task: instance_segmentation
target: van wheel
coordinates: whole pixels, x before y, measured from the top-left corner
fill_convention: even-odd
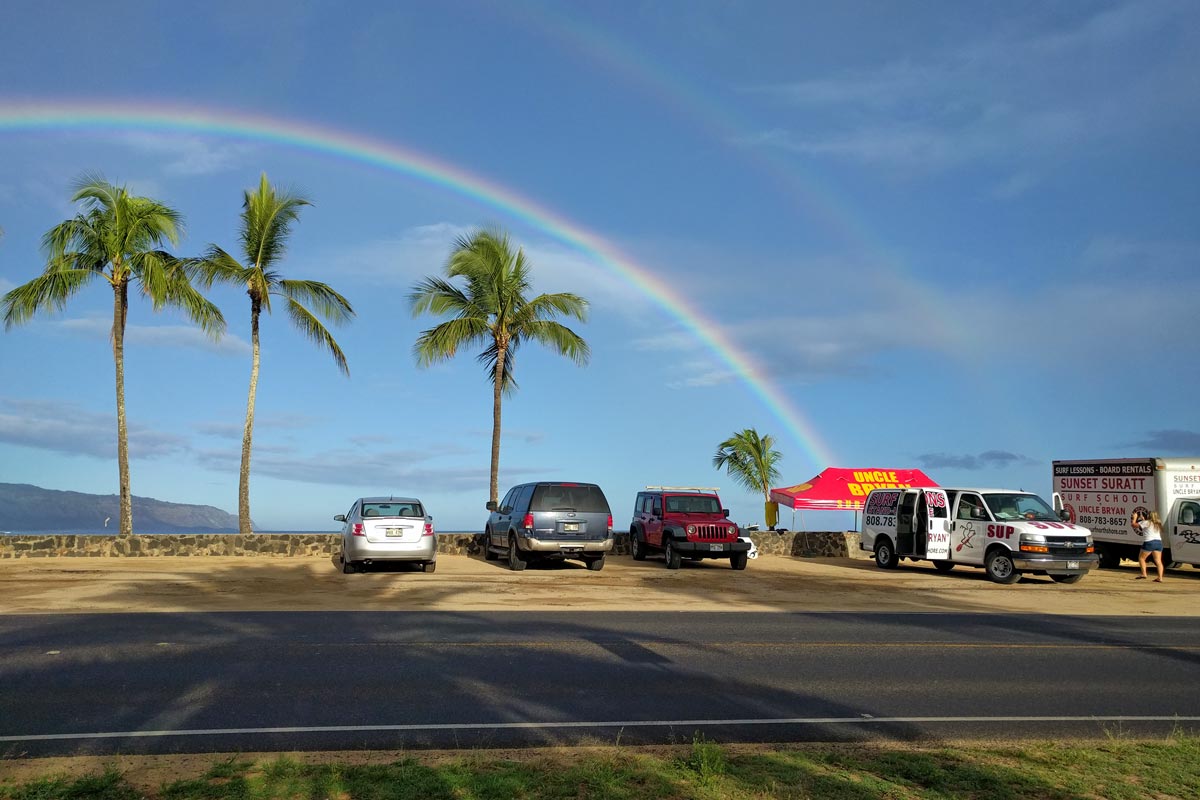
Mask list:
[[[954,569],[955,562],[944,560],[935,560],[933,563],[936,570],[941,573],[947,573]]]
[[[890,541],[887,537],[881,537],[876,543],[874,551],[875,560],[878,567],[884,569],[894,569],[898,567],[900,560],[897,556]]]
[[[1072,575],[1052,575],[1050,576],[1053,581],[1057,583],[1068,584],[1073,584],[1079,582],[1082,578],[1084,574],[1076,574]]]
[[[667,568],[671,570],[676,570],[680,569],[682,560],[679,552],[674,545],[673,540],[668,539],[665,545],[664,555]]]
[[[427,574],[434,573],[436,569],[436,562],[425,562],[422,566],[423,572]]]
[[[484,556],[486,561],[496,561],[500,556],[492,549],[491,530],[486,530],[484,536]]]
[[[1113,569],[1119,567],[1121,560],[1120,550],[1117,546],[1109,544],[1102,544],[1097,548],[1098,552],[1099,567],[1105,569]]]
[[[743,570],[746,568],[748,561],[747,553],[741,552],[732,555],[730,561],[732,569],[737,570]]]
[[[1021,574],[1015,567],[1011,554],[1004,549],[999,548],[989,551],[985,558],[985,569],[989,579],[996,583],[1003,584],[1012,584],[1019,580]]]
[[[510,533],[509,537],[508,560],[508,566],[513,571],[521,571],[525,569],[527,565],[527,561],[522,559],[519,550],[515,534]]]
[[[603,555],[598,557],[593,557],[585,559],[586,568],[591,571],[598,571],[602,570],[605,564],[605,558]]]
[[[635,561],[644,561],[647,555],[645,544],[640,539],[636,530],[631,530],[630,535],[630,554]]]

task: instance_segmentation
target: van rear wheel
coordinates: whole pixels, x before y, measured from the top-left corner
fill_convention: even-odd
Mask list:
[[[876,543],[874,551],[875,560],[878,567],[884,569],[894,569],[898,567],[899,563],[899,559],[890,540],[886,537],[881,537]]]
[[[935,560],[933,563],[936,570],[941,573],[947,573],[954,569],[955,563],[947,560]]]
[[[989,579],[1000,584],[1012,584],[1020,579],[1020,573],[1015,567],[1011,554],[1003,549],[994,549],[987,554],[985,561],[985,569]]]

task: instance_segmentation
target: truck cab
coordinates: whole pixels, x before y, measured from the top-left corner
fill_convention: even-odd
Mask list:
[[[1016,582],[1023,573],[1048,575],[1057,583],[1075,583],[1098,564],[1089,530],[1059,518],[1039,495],[1018,490],[971,488],[917,487],[901,489],[876,489],[869,494],[864,505],[860,547],[873,553],[878,567],[895,570],[903,559],[931,561],[940,572],[948,572],[958,564],[984,568],[990,581],[1005,584]]]

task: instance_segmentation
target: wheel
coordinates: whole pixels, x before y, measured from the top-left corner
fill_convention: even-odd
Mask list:
[[[1097,547],[1100,568],[1107,569],[1113,569],[1119,567],[1121,560],[1120,550],[1117,546],[1109,544],[1102,544]]]
[[[588,570],[593,571],[598,571],[602,570],[605,564],[605,559],[604,555],[599,557],[594,557],[585,559],[585,564]]]
[[[876,542],[874,553],[875,559],[877,566],[883,569],[894,569],[898,567],[900,560],[897,556],[890,540],[885,536],[881,536]]]
[[[1053,581],[1057,583],[1072,584],[1079,582],[1082,578],[1084,574],[1067,575],[1052,575],[1050,576]]]
[[[943,560],[935,560],[933,563],[936,570],[942,573],[947,573],[954,569],[955,563],[951,561]]]
[[[484,535],[484,556],[486,561],[496,561],[500,556],[492,549],[491,540],[491,533],[489,529]]]
[[[525,569],[527,565],[527,561],[522,559],[519,550],[516,535],[510,533],[509,537],[508,560],[508,565],[511,570],[516,571],[521,571]]]
[[[645,544],[641,541],[635,529],[630,531],[630,554],[635,561],[644,561],[647,555]]]
[[[671,570],[676,570],[680,569],[682,560],[679,551],[676,549],[672,540],[668,539],[665,546],[664,553],[667,568]]]
[[[436,568],[436,561],[432,562],[425,562],[422,566],[423,572],[427,574],[435,572]]]
[[[748,561],[748,555],[744,552],[732,554],[730,561],[732,569],[737,570],[743,570],[746,568]]]
[[[341,560],[343,574],[353,574],[359,571],[357,567],[353,562],[346,561],[343,552]]]
[[[985,558],[985,569],[989,579],[1000,584],[1011,584],[1020,579],[1020,573],[1015,567],[1011,554],[1006,550],[998,548],[988,552]]]

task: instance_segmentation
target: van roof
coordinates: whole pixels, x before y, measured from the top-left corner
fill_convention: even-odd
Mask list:
[[[872,490],[872,492],[893,491],[903,491],[906,489],[938,489],[949,492],[972,492],[984,494],[1004,493],[1007,494],[1037,494],[1034,492],[1021,489],[976,487],[944,486],[930,486],[926,487],[918,486],[909,486],[911,487],[897,488],[898,487],[889,488],[883,487]]]

